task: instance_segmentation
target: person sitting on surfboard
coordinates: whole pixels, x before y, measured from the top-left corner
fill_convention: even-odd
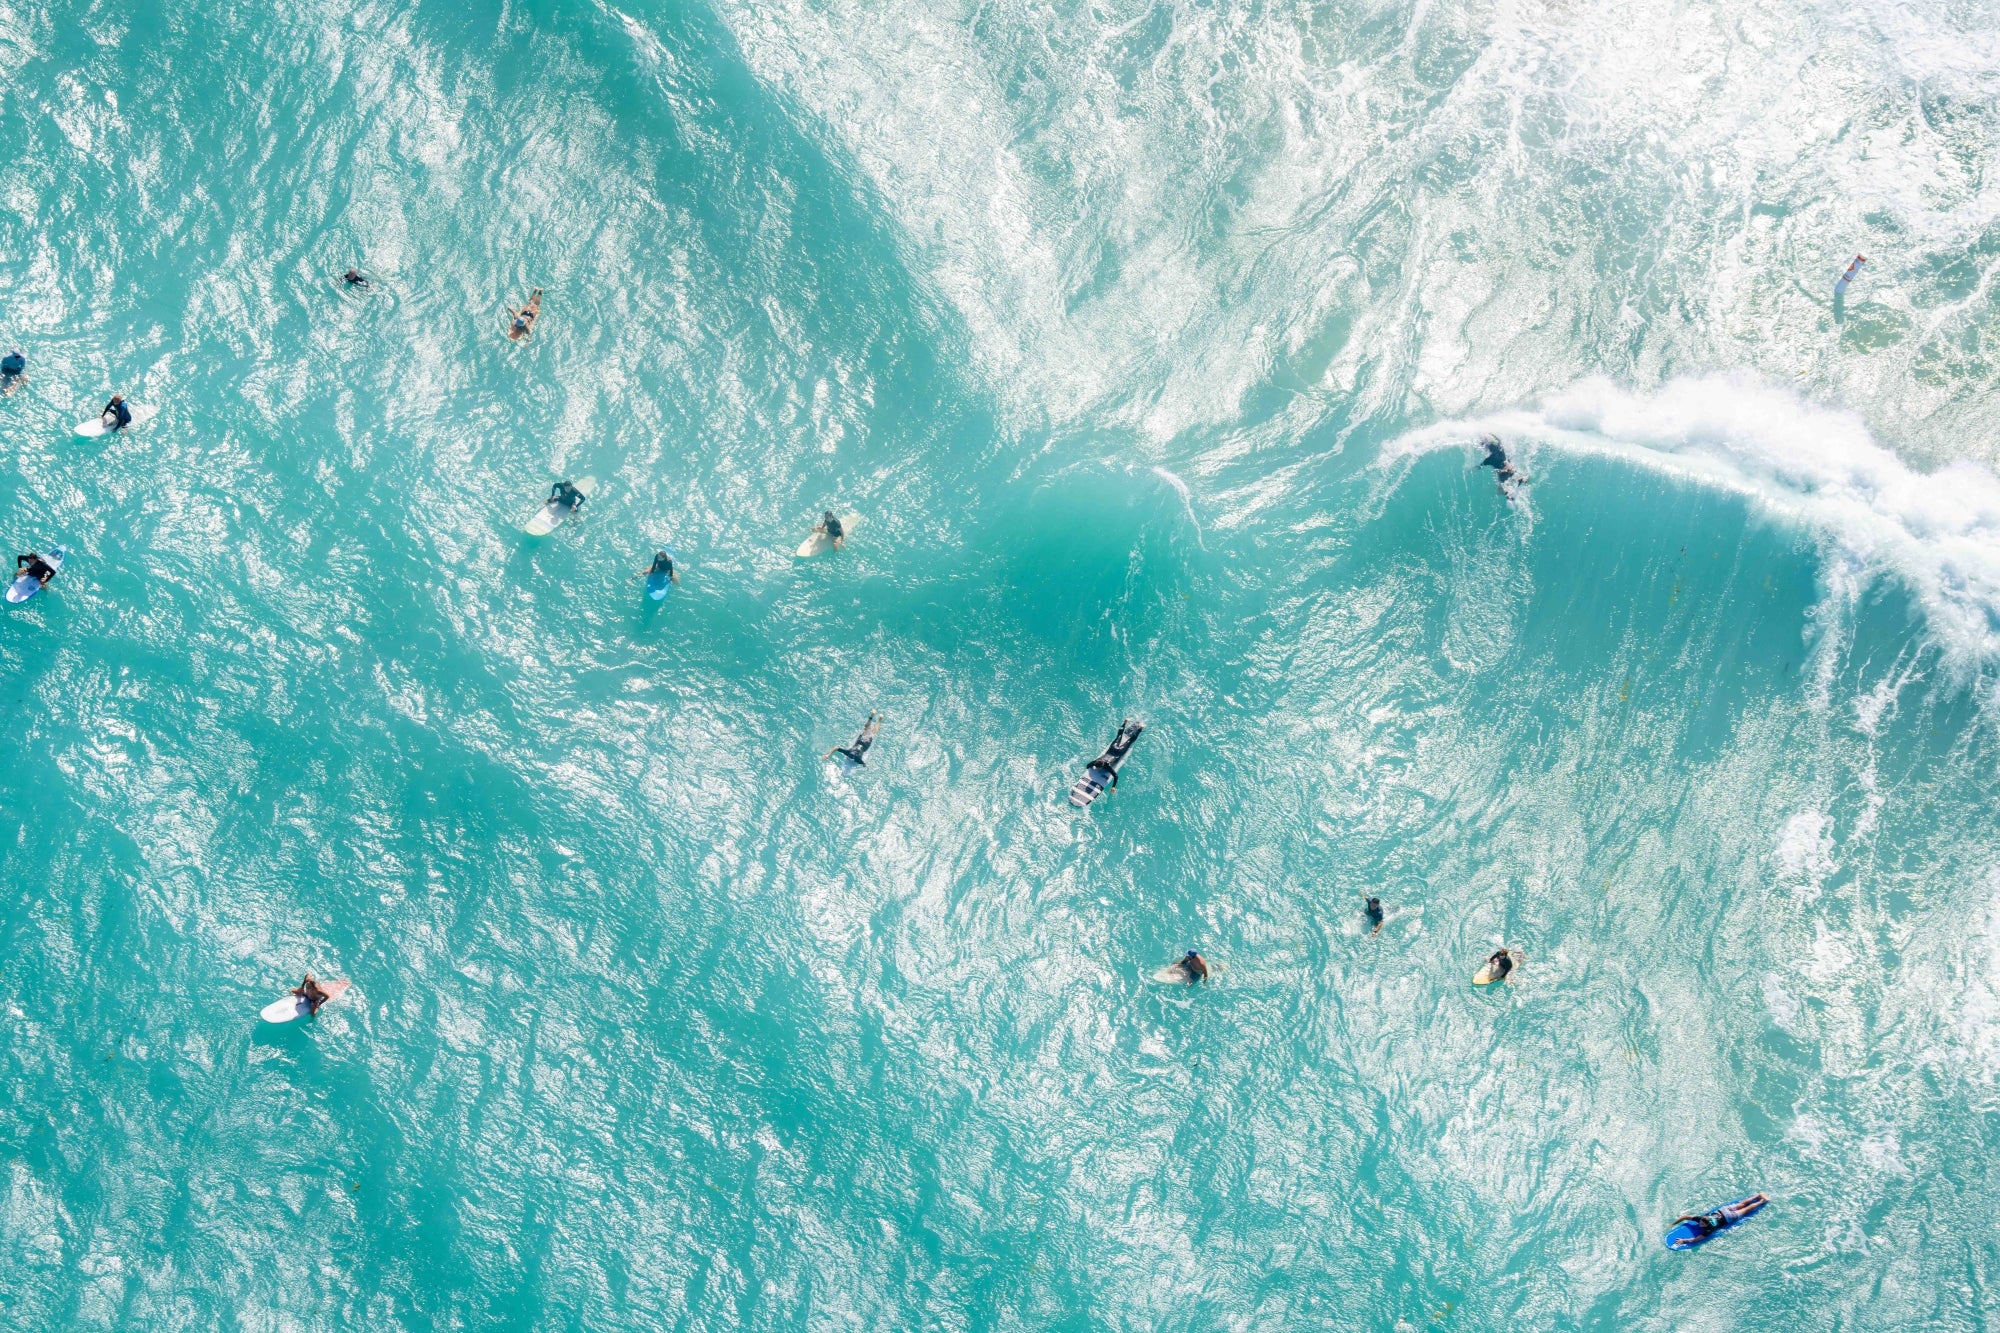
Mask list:
[[[548,503],[555,506],[566,515],[575,513],[588,497],[568,480],[556,482],[552,487]]]
[[[1489,435],[1484,437],[1481,442],[1487,450],[1487,455],[1481,462],[1481,467],[1493,467],[1496,472],[1496,481],[1504,487],[1505,483],[1518,475],[1507,458],[1503,445],[1497,437]]]
[[[823,512],[822,518],[815,531],[825,532],[833,549],[841,549],[844,545],[844,531],[841,521],[830,509]]]
[[[1205,961],[1197,951],[1189,950],[1181,961],[1180,965],[1189,985],[1205,982],[1209,975],[1209,969]]]
[[[343,274],[342,281],[347,287],[360,290],[368,290],[371,285],[371,280],[357,269],[351,267]]]
[[[309,1014],[316,1014],[317,1009],[330,998],[312,975],[308,972],[300,986],[294,989],[291,993],[303,999],[307,1004]]]
[[[874,742],[879,732],[880,723],[878,713],[872,710],[863,728],[849,747],[837,747],[827,752],[825,758],[830,758],[839,754],[857,765],[865,765],[864,755]]]
[[[100,417],[108,431],[122,430],[132,422],[132,411],[122,395],[114,394],[101,413]]]
[[[1371,925],[1371,934],[1378,934],[1383,927],[1384,919],[1384,911],[1379,897],[1369,896],[1366,901],[1365,912],[1366,918]]]
[[[1504,982],[1515,964],[1508,950],[1503,947],[1494,952],[1489,958],[1486,965],[1491,981]]]
[[[648,578],[664,574],[671,583],[678,584],[678,578],[671,555],[666,550],[658,550],[650,567],[633,575],[631,579]]]
[[[529,338],[534,323],[538,317],[542,289],[536,288],[526,304],[518,310],[510,310],[511,323],[509,330],[509,338],[517,341]]]
[[[26,360],[24,355],[17,350],[10,350],[4,357],[0,357],[0,382],[10,382],[18,378],[26,371]]]
[[[25,575],[35,578],[39,585],[46,586],[57,571],[37,551],[17,555],[17,563],[16,578]]]

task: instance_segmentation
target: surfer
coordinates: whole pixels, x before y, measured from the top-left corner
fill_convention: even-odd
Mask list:
[[[26,576],[33,577],[39,585],[45,587],[57,571],[39,552],[31,552],[17,555],[16,577]]]
[[[658,550],[649,568],[640,571],[631,576],[633,580],[663,575],[672,583],[678,584],[678,579],[672,558],[666,550]]]
[[[347,288],[365,291],[371,288],[371,280],[357,269],[351,267],[342,275],[342,281]]]
[[[1837,280],[1834,290],[1836,297],[1844,297],[1852,280],[1858,276],[1863,265],[1868,262],[1865,256],[1857,254],[1841,277]]]
[[[587,499],[586,495],[567,479],[553,484],[547,503],[557,509],[560,517],[566,517],[577,512]]]
[[[536,287],[525,305],[518,310],[509,310],[510,320],[509,338],[518,341],[528,338],[539,315],[542,293],[542,289]]]
[[[0,357],[0,392],[11,391],[15,384],[24,373],[26,368],[26,360],[23,354],[17,350],[10,350],[4,357]]]
[[[1694,1234],[1684,1242],[1682,1248],[1690,1248],[1705,1241],[1718,1232],[1731,1226],[1761,1209],[1769,1200],[1760,1193],[1701,1215],[1684,1215],[1674,1220],[1674,1226],[1687,1226]]]
[[[825,759],[840,755],[857,765],[865,765],[864,755],[876,740],[880,725],[879,714],[872,710],[866,723],[851,745],[847,747],[836,747],[826,753]]]
[[[1492,982],[1505,982],[1516,964],[1506,947],[1502,947],[1494,952],[1487,961],[1486,969]]]
[[[132,413],[122,394],[114,394],[99,415],[107,431],[118,431],[127,427],[132,421]]]
[[[1371,925],[1370,935],[1378,934],[1384,925],[1384,911],[1379,897],[1369,896],[1366,901],[1365,910],[1366,919]]]
[[[301,985],[290,993],[306,1001],[308,1014],[316,1014],[318,1008],[330,998],[311,974],[307,972]]]
[[[1197,951],[1189,950],[1180,962],[1180,966],[1188,984],[1198,984],[1205,981],[1209,975],[1209,969],[1205,961]]]
[[[1496,436],[1486,435],[1481,442],[1488,452],[1479,466],[1494,468],[1497,481],[1504,492],[1506,483],[1517,478],[1519,475],[1509,461],[1501,441]]]
[[[833,549],[842,549],[844,545],[844,530],[840,519],[830,510],[825,510],[815,530],[826,535]]]

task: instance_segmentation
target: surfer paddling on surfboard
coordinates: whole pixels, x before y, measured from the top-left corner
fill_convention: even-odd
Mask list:
[[[1144,724],[1134,719],[1122,719],[1119,731],[1105,751],[1088,765],[1084,773],[1071,788],[1069,796],[1072,805],[1081,808],[1089,806],[1106,790],[1116,788],[1119,770],[1144,728]]]
[[[1497,482],[1504,494],[1510,482],[1525,482],[1526,478],[1511,465],[1501,441],[1497,437],[1489,435],[1482,438],[1481,443],[1488,453],[1479,466],[1494,468]]]
[[[519,310],[509,310],[510,319],[509,336],[511,340],[520,341],[530,337],[534,323],[538,320],[541,305],[542,289],[535,288],[529,299]]]
[[[370,279],[355,268],[351,267],[342,275],[342,281],[346,288],[361,291],[368,291],[372,285]]]
[[[871,711],[866,723],[851,745],[847,747],[836,747],[828,751],[824,757],[830,759],[839,754],[854,765],[865,765],[864,754],[871,748],[879,733],[880,721],[878,712]]]

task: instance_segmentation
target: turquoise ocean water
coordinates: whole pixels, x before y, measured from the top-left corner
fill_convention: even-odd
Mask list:
[[[0,622],[0,1326],[23,1329],[1978,1329],[1995,1318],[2000,1178],[2000,697],[2000,44],[1984,7],[1506,3],[956,4],[952,0],[88,5],[0,0],[0,340],[31,363],[0,409],[0,526],[13,551],[72,549],[50,590]],[[1079,815],[1063,792],[1127,714],[1149,724],[1115,794]],[[1661,1249],[1673,1217],[1761,1189],[1774,1206],[1693,1256]],[[310,969],[355,987],[310,1023],[259,1025],[256,1012]],[[554,479],[601,479],[582,519],[538,543],[517,530]],[[863,515],[846,552],[800,565],[791,551],[823,507]],[[1532,479],[1520,505],[1502,502],[1471,441],[1501,433]],[[161,412],[123,438],[70,436],[117,389]],[[666,541],[684,583],[656,607],[627,579]],[[863,771],[820,761],[875,708],[886,723]],[[1189,946],[1221,966],[1198,993],[1148,980]],[[1503,940],[1525,958],[1513,985],[1474,991],[1468,975]],[[509,343],[503,307],[547,289],[535,338]],[[1838,306],[1831,282],[1857,251],[1872,263]],[[369,296],[335,290],[349,263],[377,277]]]

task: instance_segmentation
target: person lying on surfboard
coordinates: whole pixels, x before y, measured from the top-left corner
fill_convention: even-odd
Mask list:
[[[1687,1247],[1691,1248],[1732,1224],[1731,1210],[1736,1211],[1739,1218],[1753,1213],[1769,1201],[1760,1193],[1748,1198],[1701,1215],[1684,1215],[1673,1220],[1676,1227],[1686,1224],[1696,1233]]]
[[[671,583],[679,584],[672,557],[664,550],[658,550],[649,568],[639,571],[630,577],[634,580],[664,574]]]
[[[112,431],[122,430],[132,422],[132,411],[122,395],[115,393],[99,415],[107,430]]]
[[[1180,965],[1189,985],[1203,983],[1209,977],[1209,969],[1205,961],[1197,951],[1189,950],[1181,961]]]
[[[1504,488],[1506,482],[1520,476],[1510,463],[1500,440],[1496,437],[1489,435],[1484,437],[1481,442],[1487,450],[1487,455],[1481,462],[1481,467],[1494,467],[1496,474],[1496,481]]]
[[[542,293],[542,289],[536,288],[526,304],[518,310],[509,310],[510,320],[509,338],[517,341],[529,338],[534,323],[538,319]]]
[[[351,266],[343,275],[342,280],[346,287],[365,291],[371,287],[371,280]]]
[[[865,765],[864,755],[876,740],[880,726],[879,714],[872,710],[863,728],[849,747],[837,747],[827,752],[825,758],[831,758],[836,755],[840,755],[857,765]]]
[[[307,972],[301,985],[290,992],[306,1001],[308,1014],[313,1014],[330,998],[311,974]]]
[[[844,545],[844,531],[841,521],[831,510],[825,510],[815,530],[825,533],[834,549],[841,549]]]

